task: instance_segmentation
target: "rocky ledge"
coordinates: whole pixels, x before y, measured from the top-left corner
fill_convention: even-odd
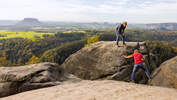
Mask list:
[[[66,59],[64,63],[60,66],[63,68],[69,73],[70,73],[82,79],[92,80],[103,79],[110,79],[122,81],[129,81],[130,79],[131,74],[133,66],[133,59],[126,59],[121,56],[125,55],[129,55],[133,53],[134,49],[139,49],[141,53],[143,53],[145,60],[146,65],[149,69],[152,68],[154,69],[158,67],[156,63],[157,63],[158,58],[154,55],[150,53],[148,48],[146,44],[143,42],[126,42],[127,46],[117,47],[118,46],[114,43],[116,42],[109,41],[106,42],[102,41],[93,44],[80,50]],[[139,70],[136,75],[135,81],[138,83],[147,83],[147,78],[145,74],[142,70]]]
[[[69,82],[70,81],[74,82],[80,80],[72,75],[65,73],[63,69],[58,65],[53,63],[41,63],[39,64],[30,65],[15,67],[0,67],[0,97],[8,96],[14,94],[22,92],[41,88],[54,86],[62,84],[65,82]]]
[[[30,91],[11,96],[0,99],[2,100],[177,100],[177,90],[173,89],[159,87],[142,85],[131,83],[122,82],[118,81],[106,80],[102,80],[104,81],[83,81],[76,83],[67,84],[61,85],[56,86],[42,89]]]

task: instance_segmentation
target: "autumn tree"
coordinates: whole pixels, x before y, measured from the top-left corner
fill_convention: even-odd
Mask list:
[[[29,59],[29,61],[25,63],[27,64],[33,64],[40,63],[40,59],[34,55]]]

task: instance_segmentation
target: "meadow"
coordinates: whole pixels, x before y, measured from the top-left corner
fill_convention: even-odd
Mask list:
[[[0,39],[6,39],[17,38],[21,38],[35,40],[40,38],[40,39],[45,37],[48,36],[57,34],[55,33],[43,33],[30,31],[25,32],[27,31],[5,31],[1,30],[0,33]]]
[[[66,34],[77,33],[81,33],[86,34],[86,31],[78,30],[80,31],[68,31],[62,32]]]

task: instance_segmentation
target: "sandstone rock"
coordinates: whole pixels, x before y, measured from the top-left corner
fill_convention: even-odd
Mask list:
[[[80,78],[85,79],[93,80],[98,79],[113,79],[118,80],[129,81],[133,66],[133,59],[125,59],[121,56],[123,55],[127,55],[132,54],[134,49],[137,48],[147,57],[145,57],[146,59],[147,65],[151,65],[150,64],[149,62],[153,62],[155,63],[155,60],[151,61],[149,61],[150,55],[148,52],[148,51],[144,42],[136,43],[138,42],[127,42],[127,46],[125,47],[117,47],[115,43],[116,42],[105,42],[101,41],[101,42],[96,43],[82,49],[65,60],[65,62],[60,66],[62,67],[68,72],[75,75]],[[139,70],[136,75],[136,79],[135,80],[139,83],[146,83],[147,79],[143,71],[141,70]]]
[[[97,81],[84,81],[86,80],[82,81],[81,82],[68,84],[60,85],[53,87],[46,88],[42,89],[35,90],[26,92],[11,96],[0,99],[2,100],[177,100],[177,91],[176,89],[172,89],[160,87],[150,86],[122,82],[109,80]]]
[[[0,67],[0,97],[2,97],[18,93],[34,89],[42,88],[47,87],[53,86],[61,84],[61,82],[67,81],[78,80],[75,77],[64,72],[63,69],[56,64],[52,63],[42,63],[40,64],[28,65],[24,66],[14,67]]]
[[[162,86],[166,87],[175,88],[177,89],[177,56],[169,60],[164,62],[165,63],[162,63],[160,67],[154,71],[153,75],[153,79],[150,81],[149,80],[149,84],[158,86]]]

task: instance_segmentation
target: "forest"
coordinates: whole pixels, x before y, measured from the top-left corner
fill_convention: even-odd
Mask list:
[[[62,64],[65,60],[68,57],[82,48],[96,42],[101,41],[114,41],[115,39],[115,34],[113,29],[82,29],[84,30],[69,31],[53,33],[25,32],[4,32],[4,34],[1,30],[0,34],[4,35],[5,34],[11,35],[18,34],[20,34],[20,38],[16,35],[18,37],[8,38],[0,38],[0,66],[16,66],[29,64],[33,64],[43,62],[54,62],[60,64]],[[177,32],[173,31],[168,32],[153,30],[131,29],[127,29],[125,33],[126,35],[126,40],[129,41],[135,41],[139,42],[142,41],[146,41],[148,45],[152,45],[150,47],[154,50],[158,51],[163,51],[165,50],[166,53],[162,52],[157,53],[161,54],[162,58],[166,59],[165,56],[168,55],[177,54]],[[29,38],[24,37],[29,35]],[[34,37],[39,36],[39,39]]]

